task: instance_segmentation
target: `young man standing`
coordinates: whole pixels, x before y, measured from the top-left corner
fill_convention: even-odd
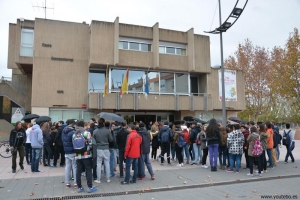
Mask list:
[[[193,146],[194,157],[194,161],[191,164],[191,165],[199,163],[198,162],[198,156],[199,158],[198,151],[198,145],[196,143],[197,136],[201,131],[200,126],[197,125],[197,122],[194,121],[191,125],[192,130],[191,131],[190,138],[191,144],[189,144]]]
[[[164,126],[160,129],[158,137],[160,142],[161,142],[161,155],[160,153],[161,161],[161,165],[163,165],[164,161],[164,154],[167,153],[167,157],[168,165],[173,165],[170,162],[170,147],[171,139],[173,138],[173,134],[170,128],[169,129],[169,125],[168,121],[165,121],[164,124]]]
[[[128,132],[127,128],[127,124],[126,122],[121,124],[122,126],[121,130],[117,133],[116,140],[118,146],[119,152],[119,164],[120,178],[124,178],[123,167],[124,157],[126,142],[127,137],[129,133]]]
[[[269,135],[267,139],[267,153],[269,160],[269,166],[267,166],[271,169],[274,169],[274,162],[272,157],[273,145],[274,147],[273,136],[274,132],[273,132],[271,123],[269,122],[271,121],[266,121],[265,127],[266,125],[266,131],[268,134]]]
[[[294,139],[294,133],[291,129],[290,131],[290,125],[288,122],[286,125],[286,129],[284,130],[283,137],[283,145],[285,145],[287,150],[287,153],[285,157],[285,164],[289,163],[288,162],[288,157],[291,157],[292,162],[295,162],[295,160],[293,156],[291,148],[291,144]]]
[[[32,128],[30,132],[30,138],[32,149],[32,154],[31,171],[34,172],[43,172],[39,170],[39,162],[42,150],[44,144],[43,141],[43,137],[42,130],[41,130],[39,125],[37,124],[35,124]]]
[[[55,147],[54,156],[54,162],[53,164],[55,168],[57,165],[57,161],[60,153],[60,159],[61,157],[60,163],[60,167],[63,167],[65,163],[65,158],[63,145],[62,140],[62,133],[63,127],[61,126],[65,123],[63,121],[59,121],[57,125],[57,131],[58,131],[55,136],[53,143],[54,149]]]

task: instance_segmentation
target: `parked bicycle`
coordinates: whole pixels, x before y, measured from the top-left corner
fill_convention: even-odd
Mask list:
[[[12,155],[10,147],[9,142],[2,142],[0,145],[0,156],[4,158],[10,158]]]

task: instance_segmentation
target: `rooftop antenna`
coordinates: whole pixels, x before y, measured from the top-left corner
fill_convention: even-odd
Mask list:
[[[47,4],[46,5],[46,0],[45,1],[45,5],[42,1],[42,6],[39,6],[37,3],[37,6],[32,5],[33,8],[36,7],[39,9],[40,8],[44,9],[45,15],[45,20],[46,18],[46,10],[48,9],[52,9],[54,10],[54,8],[53,8],[54,6],[52,8],[46,6]]]

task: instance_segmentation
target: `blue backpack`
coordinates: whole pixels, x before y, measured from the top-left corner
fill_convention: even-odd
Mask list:
[[[78,154],[83,154],[86,150],[87,152],[87,147],[84,136],[83,137],[83,133],[79,132],[77,132],[73,134],[73,148],[75,153]]]
[[[170,137],[169,134],[170,129],[168,127],[168,129],[163,132],[162,131],[161,138],[161,142],[164,143],[169,143],[170,142],[169,137]]]
[[[184,147],[182,146],[186,145],[186,142],[183,136],[179,136],[179,138],[178,143],[177,143],[179,147]]]

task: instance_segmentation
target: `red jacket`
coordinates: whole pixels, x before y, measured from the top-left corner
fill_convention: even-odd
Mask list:
[[[141,153],[141,149],[142,137],[134,130],[133,129],[127,137],[127,139],[126,146],[124,156],[126,158],[139,158]]]
[[[249,146],[249,141],[248,143],[247,139],[249,135],[249,131],[247,130],[244,132],[243,133],[245,140],[243,147],[245,148],[246,146],[248,150]]]

